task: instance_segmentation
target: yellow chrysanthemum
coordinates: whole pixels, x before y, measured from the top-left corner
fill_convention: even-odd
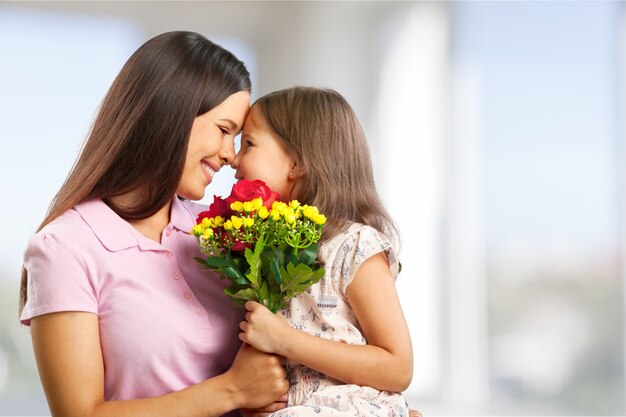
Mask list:
[[[270,214],[272,219],[272,220],[276,221],[280,220],[281,214],[279,210],[275,210],[273,209]]]
[[[263,205],[263,201],[261,197],[259,197],[253,200],[252,201],[254,209],[255,210],[260,210]]]
[[[307,205],[303,206],[303,212],[304,216],[312,220],[318,213],[319,215],[318,209],[314,206],[310,206]]]
[[[244,220],[243,218],[243,223],[244,227],[248,228],[253,226],[254,224],[254,219],[252,218],[245,218]]]
[[[232,226],[236,229],[242,228],[241,227],[243,223],[243,219],[239,217],[235,216],[231,216],[231,218]]]
[[[285,220],[287,224],[291,224],[295,223],[296,219],[296,217],[294,213],[292,212],[285,214]]]
[[[223,225],[224,220],[221,216],[217,216],[212,219],[213,226],[219,227]]]
[[[231,202],[230,207],[233,211],[240,212],[244,209],[244,207],[243,203],[239,201],[236,201],[232,203]]]
[[[248,201],[243,203],[243,210],[248,213],[256,210],[253,202],[252,201]]]
[[[312,219],[316,224],[321,225],[323,225],[326,221],[327,219],[325,218],[327,217],[322,214],[318,214]]]
[[[293,219],[294,222],[296,218],[297,217],[294,209],[290,208],[291,207],[286,207],[283,211],[282,213],[285,218],[290,217],[288,218]]]
[[[293,200],[289,202],[289,206],[293,209],[295,209],[299,207],[300,205],[299,201],[295,200]]]
[[[284,202],[276,201],[272,203],[272,210],[276,210],[280,212],[286,208],[287,206]]]
[[[231,220],[227,220],[227,221],[223,223],[223,228],[226,230],[230,230],[233,226]]]
[[[265,206],[261,206],[258,210],[257,214],[261,219],[265,219],[269,216],[270,212],[268,210]]]
[[[206,240],[210,239],[214,234],[213,230],[210,228],[206,228],[202,233],[202,238]]]
[[[212,225],[211,223],[211,219],[206,217],[202,219],[201,224],[203,228],[211,227]]]
[[[197,236],[201,235],[203,231],[203,229],[201,225],[197,224],[192,229],[191,233]]]

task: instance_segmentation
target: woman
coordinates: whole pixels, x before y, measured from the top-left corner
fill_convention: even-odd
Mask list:
[[[217,416],[239,408],[257,408],[273,402],[288,390],[285,373],[276,356],[264,354],[245,344],[238,352],[237,326],[243,312],[222,295],[222,281],[210,278],[192,258],[198,255],[195,237],[188,233],[201,206],[178,199],[200,200],[215,174],[234,157],[233,137],[240,131],[249,106],[250,80],[244,65],[229,52],[192,32],[169,32],[149,40],[132,55],[111,86],[77,162],[52,203],[47,216],[26,249],[21,292],[21,321],[31,326],[33,345],[42,383],[53,416]]]

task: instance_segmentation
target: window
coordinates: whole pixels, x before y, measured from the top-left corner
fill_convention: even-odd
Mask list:
[[[623,145],[618,116],[622,80],[618,76],[618,43],[623,24],[621,3],[605,2],[459,2],[445,4],[417,3],[392,24],[396,29],[381,71],[378,144],[387,176],[381,179],[383,192],[404,233],[404,271],[397,282],[412,326],[415,354],[415,380],[407,394],[410,404],[428,414],[531,415],[624,414],[624,370],[623,209]]]

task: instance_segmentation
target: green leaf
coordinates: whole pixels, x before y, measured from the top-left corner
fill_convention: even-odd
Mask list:
[[[258,290],[258,295],[260,299],[260,303],[266,306],[268,305],[269,297],[269,291],[268,286],[266,282],[261,281],[260,286]]]
[[[323,269],[314,270],[307,265],[303,264],[294,265],[289,262],[286,267],[282,269],[283,275],[283,282],[282,289],[286,299],[288,299],[303,292],[312,285],[317,282],[323,277],[324,273]]]
[[[282,297],[280,297],[275,300],[267,306],[269,310],[273,313],[277,313],[278,311],[284,307],[285,303]]]
[[[248,280],[254,287],[258,287],[258,276],[260,260],[256,259],[253,252],[249,248],[245,248],[245,258],[248,263],[250,270],[246,275]]]
[[[280,272],[280,268],[282,264],[282,260],[284,259],[284,254],[280,248],[276,247],[266,247],[261,255],[261,260],[263,265],[262,272],[264,280],[268,282],[272,289],[276,293],[280,293],[280,289],[274,287],[279,287],[282,281],[282,277]]]
[[[263,238],[261,237],[256,241],[254,248],[254,252],[248,248],[245,249],[245,257],[250,267],[250,272],[246,276],[255,288],[259,287],[259,283],[261,280],[261,253],[263,252],[264,244]]]
[[[232,258],[217,256],[212,256],[214,257],[209,257],[205,259],[203,263],[207,266],[211,268],[219,268],[229,266],[234,266],[234,264]]]
[[[236,268],[229,266],[224,268],[223,268],[220,272],[229,279],[235,283],[242,285],[244,285],[248,283],[248,281],[245,276],[240,273]]]
[[[274,282],[280,286],[282,284],[283,280],[280,265],[277,259],[275,258],[270,258],[269,261],[269,267],[271,272],[271,276],[274,278]]]
[[[319,247],[317,243],[314,243],[302,250],[299,256],[298,261],[305,264],[310,266],[316,261],[319,251]]]
[[[310,278],[312,285],[318,282],[324,277],[325,271],[324,269],[320,267],[319,269],[314,270],[312,277]]]
[[[224,294],[229,297],[234,301],[241,305],[245,304],[246,301],[250,300],[259,301],[257,296],[255,292],[252,288],[233,285],[233,286],[224,289]]]
[[[294,265],[296,264],[297,258],[295,254],[294,253],[294,248],[288,245],[283,249],[284,255],[283,262],[282,260],[281,264],[290,263]]]
[[[232,259],[236,269],[244,276],[246,272],[249,268],[249,266],[245,258],[241,257],[234,257]]]
[[[192,258],[197,261],[199,263],[204,266],[206,266],[206,263],[204,258],[196,257]]]
[[[272,246],[270,247],[265,247],[264,251],[263,252],[263,258],[267,257],[269,259],[275,259],[278,264],[279,265],[280,265],[284,264],[285,254],[285,249],[277,246]],[[283,245],[286,246],[288,245]]]

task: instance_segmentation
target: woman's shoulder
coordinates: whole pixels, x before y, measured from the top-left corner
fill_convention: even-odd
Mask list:
[[[92,233],[88,225],[76,210],[73,208],[68,210],[53,220],[36,233],[29,238],[26,249],[26,253],[37,252],[37,249],[42,249],[60,245],[64,246],[68,248],[73,247],[84,247],[88,238]]]
[[[48,235],[70,236],[75,237],[83,236],[89,229],[88,225],[75,208],[73,208],[66,211],[53,220],[40,230],[33,237]]]
[[[84,270],[84,254],[93,250],[93,234],[89,227],[75,209],[70,209],[53,220],[39,231],[29,238],[24,251],[23,257],[24,265],[28,271],[29,277],[29,282],[38,282],[44,275],[47,279],[58,278],[62,280],[73,271]]]

